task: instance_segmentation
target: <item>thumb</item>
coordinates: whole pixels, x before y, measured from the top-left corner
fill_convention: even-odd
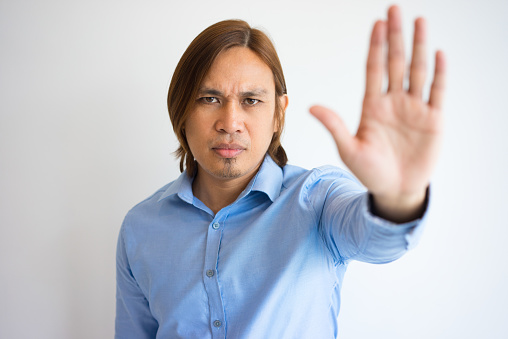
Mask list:
[[[316,105],[309,108],[309,112],[315,117],[323,124],[332,135],[337,145],[339,152],[343,157],[347,153],[347,149],[351,148],[351,143],[353,139],[346,126],[342,119],[333,111],[323,106]]]

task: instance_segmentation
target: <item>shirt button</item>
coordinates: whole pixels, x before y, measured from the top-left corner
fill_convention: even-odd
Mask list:
[[[207,277],[211,277],[210,278],[214,276],[214,270],[207,270],[206,273]]]
[[[213,325],[217,328],[221,327],[222,324],[221,321],[217,320],[216,319],[213,323]]]
[[[216,230],[220,227],[220,224],[218,222],[214,222],[216,223],[213,223],[212,228]]]

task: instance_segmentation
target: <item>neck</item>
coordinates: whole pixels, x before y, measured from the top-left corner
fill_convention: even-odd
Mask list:
[[[193,194],[202,202],[216,214],[218,211],[234,202],[245,188],[257,172],[237,178],[225,179],[221,178],[217,178],[207,173],[198,166],[198,170],[192,185]]]

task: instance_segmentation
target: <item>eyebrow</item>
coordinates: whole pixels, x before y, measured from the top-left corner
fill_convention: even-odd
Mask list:
[[[248,91],[242,92],[240,92],[240,96],[243,97],[261,96],[267,94],[267,90],[263,88],[257,88]],[[205,87],[201,87],[198,91],[200,95],[223,96],[224,96],[224,93],[216,89],[212,88]]]

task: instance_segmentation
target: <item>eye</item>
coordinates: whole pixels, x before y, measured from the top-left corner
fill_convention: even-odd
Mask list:
[[[248,98],[243,101],[248,105],[251,106],[257,105],[256,104],[261,101],[257,99]]]
[[[219,100],[215,97],[202,97],[201,100],[208,104],[217,103],[218,101]]]

